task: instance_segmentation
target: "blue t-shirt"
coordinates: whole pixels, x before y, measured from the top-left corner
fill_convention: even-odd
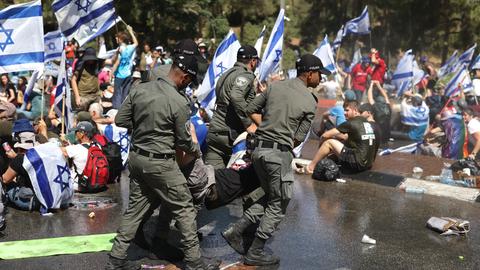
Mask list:
[[[131,71],[133,63],[133,55],[135,51],[136,47],[135,45],[122,45],[120,49],[120,61],[119,65],[116,70],[115,75],[115,77],[122,79],[124,79],[131,76]]]
[[[208,131],[207,127],[201,118],[197,115],[193,115],[190,119],[195,128],[195,132],[197,137],[198,143],[200,146],[201,151],[202,149],[202,153],[205,153],[206,151],[207,146],[206,139]]]

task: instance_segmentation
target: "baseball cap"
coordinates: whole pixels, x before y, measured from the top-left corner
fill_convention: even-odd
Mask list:
[[[194,55],[200,55],[200,53],[197,44],[191,39],[182,39],[184,40],[180,40],[175,46],[174,51],[173,49],[174,54]]]
[[[316,56],[311,54],[304,54],[301,58],[297,59],[296,64],[297,73],[299,74],[303,72],[314,71],[318,71],[326,75],[330,75],[331,73],[330,71],[324,68],[322,63],[320,59]]]
[[[38,144],[36,141],[34,132],[20,132],[16,137],[17,142],[14,145],[15,148],[21,148],[27,150],[31,148],[32,148]]]
[[[256,49],[253,46],[249,45],[245,45],[241,47],[240,48],[237,52],[237,59],[258,59],[258,53]]]
[[[14,122],[12,130],[13,133],[30,132],[34,132],[33,126],[32,125],[28,119],[24,118],[23,119],[19,119]]]
[[[177,66],[183,71],[191,75],[194,77],[194,81],[196,81],[196,79],[198,68],[197,61],[195,57],[191,55],[180,54],[180,55],[175,56],[174,62],[173,64]]]
[[[78,123],[76,127],[71,130],[75,132],[79,131],[83,132],[89,136],[89,137],[93,136],[93,132],[94,128],[92,124],[90,122],[86,121],[82,121]]]
[[[357,99],[356,94],[351,90],[346,90],[344,93],[345,101],[356,101]]]
[[[361,61],[363,63],[370,63],[371,59],[367,56],[362,56]]]

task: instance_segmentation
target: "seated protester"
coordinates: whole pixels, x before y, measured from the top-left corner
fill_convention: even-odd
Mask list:
[[[472,109],[467,109],[463,111],[463,118],[467,126],[468,134],[468,143],[469,141],[468,150],[468,158],[475,159],[476,159],[478,154],[480,150],[480,122],[475,113]]]
[[[41,85],[44,81],[43,79],[39,79],[35,84],[33,90],[30,94],[28,98],[27,104],[16,110],[18,118],[26,118],[30,120],[33,120],[38,117],[42,115],[42,90],[40,89]],[[43,99],[44,107],[43,105],[44,115],[47,115],[50,107],[49,100],[50,102],[50,95],[45,92]]]
[[[401,103],[401,123],[409,127],[408,136],[411,140],[417,141],[423,141],[429,122],[429,108],[423,100],[421,96],[417,94],[413,95],[410,90],[404,93],[405,97],[404,97]]]
[[[101,104],[104,109],[104,111],[108,112],[111,108],[112,110],[112,100],[114,89],[114,88],[111,84],[107,83],[102,83],[104,84],[100,84],[100,90],[102,91],[101,100],[100,104]]]
[[[47,117],[45,121],[43,120],[39,117],[37,117],[33,122],[34,133],[38,134],[38,140],[40,143],[44,143],[49,140],[52,139],[59,139],[59,129],[58,129],[52,125],[52,123],[51,119]],[[44,138],[39,138],[42,137]]]
[[[358,102],[351,101],[344,104],[344,108],[347,121],[339,126],[324,133],[321,138],[321,145],[319,149],[312,160],[305,169],[307,173],[312,174],[317,163],[324,158],[332,154],[336,156],[342,168],[354,172],[358,172],[368,170],[372,165],[376,155],[377,139],[375,135],[374,128],[364,117],[360,116],[358,109]],[[345,143],[341,142],[339,139],[345,140]]]
[[[364,103],[366,104],[361,104],[359,107],[359,111],[360,115],[366,119],[373,127],[376,139],[375,142],[376,142],[375,147],[375,153],[377,153],[381,142],[382,140],[382,130],[380,126],[376,123],[375,118],[375,107],[368,103]]]

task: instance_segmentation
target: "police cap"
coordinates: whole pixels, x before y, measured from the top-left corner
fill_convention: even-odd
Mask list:
[[[330,71],[324,68],[322,63],[320,59],[316,56],[311,54],[304,54],[303,56],[296,61],[296,65],[297,73],[299,74],[304,72],[313,71],[318,71],[326,75],[330,75],[331,73]]]
[[[253,46],[249,45],[245,45],[241,47],[240,48],[237,53],[237,59],[258,59],[258,55],[257,51]]]

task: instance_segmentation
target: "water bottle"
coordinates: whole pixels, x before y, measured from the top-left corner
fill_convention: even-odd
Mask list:
[[[441,172],[440,177],[440,182],[444,184],[452,185],[456,185],[456,183],[453,179],[453,174],[449,164],[448,163],[444,163],[444,166]]]
[[[424,188],[414,187],[406,187],[405,190],[406,193],[410,193],[421,194],[425,193],[426,190]]]

